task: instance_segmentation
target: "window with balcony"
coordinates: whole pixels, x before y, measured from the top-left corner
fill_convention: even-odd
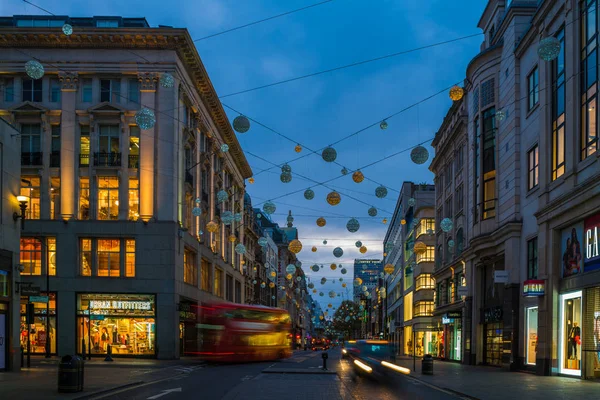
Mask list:
[[[435,232],[435,219],[433,218],[421,218],[419,223],[417,226],[415,231],[416,233],[415,235],[417,239],[422,235],[426,234],[428,235],[431,233]]]
[[[184,282],[193,286],[197,286],[198,282],[198,273],[196,261],[196,254],[190,250],[186,248],[184,251],[183,270],[183,274]]]
[[[435,289],[435,280],[433,279],[431,274],[420,274],[416,279],[415,287],[415,291],[417,291],[425,289]]]
[[[50,163],[50,167],[57,168],[61,167],[60,166],[61,142],[61,125],[51,125],[51,144]]]
[[[582,3],[581,34],[581,69],[580,82],[582,115],[581,128],[581,152],[580,157],[582,161],[596,152],[598,147],[598,107],[597,103],[598,79],[598,72],[597,68],[598,58],[598,13],[597,8],[598,4],[598,0],[587,0]]]
[[[561,44],[560,52],[558,58],[552,61],[552,86],[553,90],[552,113],[552,180],[556,180],[565,173],[565,98],[566,94],[565,89],[565,62],[564,39],[564,27],[556,35]]]
[[[55,103],[59,103],[61,100],[61,85],[58,79],[51,79],[50,82],[50,92],[49,101]]]
[[[100,125],[100,130],[98,140],[98,152],[94,156],[94,164],[97,166],[121,166],[120,137],[119,125]]]
[[[81,276],[114,277],[135,277],[136,266],[135,249],[135,239],[109,238],[81,238],[79,247],[80,273]]]
[[[487,219],[495,217],[496,213],[496,174],[495,151],[496,142],[495,138],[496,132],[496,127],[495,108],[490,108],[484,112],[483,117],[483,204],[482,218]]]
[[[61,219],[60,202],[61,189],[60,188],[60,177],[56,176],[52,176],[54,177],[50,177],[50,198],[51,204],[50,215],[51,219],[57,220]]]
[[[28,166],[42,166],[41,136],[41,124],[21,124],[21,165]]]
[[[218,297],[223,297],[223,272],[220,268],[215,268],[214,273],[214,295]]]
[[[539,180],[539,149],[537,145],[531,149],[528,153],[528,190],[531,190],[538,186]]]
[[[79,211],[79,220],[86,220],[90,219],[90,194],[89,177],[79,177],[79,199],[78,203]]]
[[[201,288],[203,291],[210,292],[211,288],[210,283],[211,268],[211,264],[206,260],[202,257],[201,264]]]
[[[416,260],[417,264],[423,262],[434,262],[435,260],[435,247],[433,246],[427,246],[426,250],[417,252],[416,255]]]
[[[480,127],[479,118],[474,119],[474,138],[473,149],[474,147],[473,156],[474,157],[473,164],[473,190],[475,207],[473,207],[473,219],[475,225],[479,220],[479,207],[481,198],[479,188],[480,190]]]
[[[82,102],[88,103],[92,102],[92,87],[93,89],[92,83],[92,79],[86,78],[87,79],[82,79],[81,84],[81,96]]]
[[[79,161],[79,165],[84,167],[89,166],[90,152],[90,129],[89,125],[80,125],[80,148]]]
[[[3,87],[4,91],[3,96],[4,94],[4,101],[7,102],[13,102],[14,100],[14,79],[12,78],[5,78],[4,81],[4,85]]]
[[[128,168],[139,168],[140,141],[140,130],[138,126],[130,126],[129,151]]]
[[[100,101],[103,102],[110,102],[119,103],[121,95],[120,92],[120,79],[100,79],[100,92],[101,96]]]
[[[117,220],[119,212],[119,196],[118,192],[119,188],[119,179],[116,177],[98,177],[98,220]]]
[[[414,314],[413,312],[414,317],[422,317],[433,316],[434,305],[434,301],[418,301],[414,303]]]
[[[139,83],[138,79],[129,79],[128,82],[128,100],[129,102],[139,104],[140,98],[140,90]]]
[[[40,197],[41,191],[40,187],[41,181],[39,176],[21,176],[21,182],[20,195],[28,196],[29,198],[27,205],[26,214],[26,219],[40,219]]]
[[[137,221],[139,217],[140,190],[139,186],[139,182],[138,178],[129,178],[129,212],[128,219],[132,221]]]
[[[22,79],[22,97],[23,101],[38,102],[42,102],[43,98],[42,79],[35,80],[26,78]]]
[[[538,275],[538,242],[537,237],[527,241],[527,248],[528,270],[528,279],[537,279]]]

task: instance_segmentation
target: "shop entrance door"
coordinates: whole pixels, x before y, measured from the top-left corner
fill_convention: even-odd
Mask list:
[[[7,315],[0,310],[0,371],[3,371],[7,369],[7,357],[8,351],[7,353],[8,339],[8,332]]]
[[[499,322],[494,323],[489,323],[484,326],[485,344],[485,364],[495,366],[502,366],[502,354],[503,332],[503,324]]]
[[[185,324],[182,322],[180,322],[179,327],[179,337],[180,347],[179,345],[180,351],[180,356],[183,356],[185,352],[185,339],[184,341],[185,335]]]

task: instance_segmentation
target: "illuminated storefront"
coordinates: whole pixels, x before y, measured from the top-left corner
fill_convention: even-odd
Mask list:
[[[90,348],[92,355],[105,355],[109,345],[114,356],[154,356],[156,352],[156,311],[154,295],[119,294],[77,294],[77,301],[78,353],[84,344],[87,353]]]
[[[440,345],[443,348],[440,357],[456,361],[461,361],[462,337],[462,311],[453,311],[445,314],[441,320],[443,328],[443,333]]]
[[[538,306],[526,308],[525,317],[526,319],[525,324],[526,328],[525,333],[525,364],[530,365],[535,365],[536,363],[537,350],[538,332]]]
[[[38,296],[34,296],[34,300],[48,297],[48,303],[44,302],[33,301],[34,307],[34,318],[33,322],[29,327],[29,337],[31,354],[46,354],[46,341],[49,341],[51,354],[56,354],[57,320],[56,308],[57,304],[57,298],[56,293],[47,294],[43,292]],[[20,343],[24,350],[27,355],[27,345],[28,327],[26,321],[26,305],[29,298],[25,296],[21,297],[20,311],[21,315],[20,320]],[[49,335],[46,331],[47,328],[46,321],[48,315],[48,325]]]

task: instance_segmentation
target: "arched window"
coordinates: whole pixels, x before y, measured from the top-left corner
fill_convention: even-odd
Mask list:
[[[456,235],[456,246],[457,254],[463,253],[462,252],[464,248],[464,244],[463,229],[461,228],[459,228]]]

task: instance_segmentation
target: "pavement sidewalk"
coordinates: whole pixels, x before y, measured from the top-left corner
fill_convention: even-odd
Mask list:
[[[119,360],[112,363],[107,362],[110,366],[102,364],[98,361],[86,362],[84,369],[84,391],[76,393],[61,393],[57,392],[58,380],[58,364],[51,359],[38,360],[34,363],[32,358],[32,368],[25,368],[18,372],[9,372],[0,374],[0,386],[1,398],[25,400],[60,399],[86,399],[96,394],[129,386],[165,379],[188,373],[201,366],[198,362],[175,360],[164,361],[160,360]]]
[[[400,357],[395,360],[398,365],[411,369],[411,377],[430,385],[474,399],[489,400],[504,400],[508,397],[519,399],[536,400],[561,399],[574,399],[599,398],[600,388],[600,383],[573,378],[556,376],[540,376],[525,372],[512,372],[502,369],[491,367],[465,365],[457,363],[434,360],[434,375],[421,375],[421,359],[417,358],[416,371],[413,371],[413,358]]]

